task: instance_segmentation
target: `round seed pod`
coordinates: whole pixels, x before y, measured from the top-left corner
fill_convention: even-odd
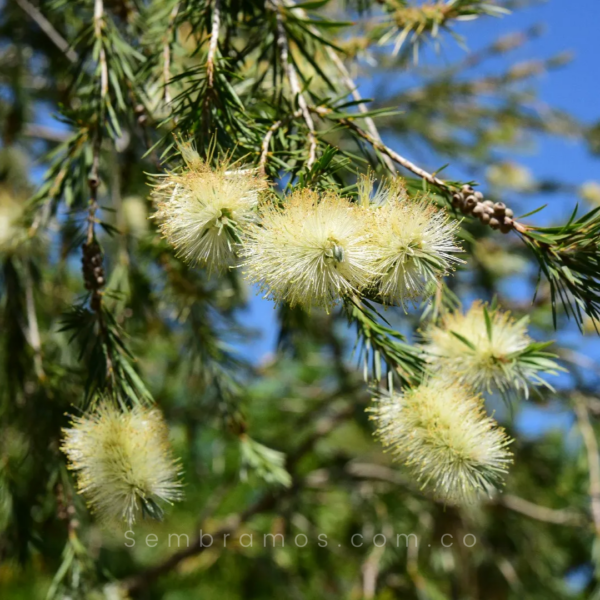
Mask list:
[[[461,206],[463,202],[463,198],[461,194],[455,193],[452,197],[452,206],[456,208],[457,207]]]
[[[461,190],[463,193],[464,194],[468,194],[473,192],[473,188],[469,185],[465,185],[467,184],[463,185]]]
[[[486,214],[490,215],[490,217],[494,215],[495,213],[494,209],[492,206],[486,205],[484,203],[484,210]]]
[[[505,216],[511,218],[514,216],[514,213],[512,209],[508,208],[506,208],[505,211]]]
[[[475,191],[473,195],[476,197],[479,202],[483,202],[484,198],[484,196],[481,192],[477,191]]]
[[[482,203],[486,206],[493,208],[494,206],[494,202],[490,200],[486,200]]]
[[[495,214],[499,217],[503,217],[505,213],[506,207],[505,203],[500,202],[498,202],[494,204],[494,210]]]
[[[466,198],[465,205],[466,209],[470,211],[472,211],[474,207],[478,204],[477,200],[474,195],[470,195]]]
[[[509,233],[512,229],[512,226],[505,223],[503,223],[500,225],[500,229],[501,233],[505,234]]]
[[[491,217],[489,223],[490,227],[491,227],[494,229],[498,229],[500,226],[500,221],[494,217]]]
[[[483,214],[485,214],[485,207],[480,203],[478,203],[474,208],[472,212],[473,215],[479,217]]]
[[[484,213],[479,217],[481,222],[484,224],[488,224],[490,221],[491,216],[487,213]]]

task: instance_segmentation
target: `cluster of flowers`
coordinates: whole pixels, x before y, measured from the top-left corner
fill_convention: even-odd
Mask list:
[[[319,306],[329,309],[345,297],[355,294],[366,294],[388,304],[403,305],[422,297],[432,288],[430,284],[448,273],[456,263],[463,262],[454,255],[461,251],[453,236],[459,224],[425,198],[410,199],[398,179],[383,185],[373,194],[373,181],[365,178],[360,185],[359,202],[355,203],[333,191],[320,194],[308,189],[295,190],[282,201],[267,197],[265,181],[251,170],[212,169],[188,148],[184,154],[187,170],[161,176],[152,192],[157,206],[156,218],[162,233],[185,261],[219,271],[239,265],[248,280],[257,284],[274,301],[308,308]]]
[[[382,443],[392,451],[438,499],[451,504],[468,504],[494,494],[513,458],[508,448],[512,440],[485,411],[482,393],[520,391],[527,397],[529,384],[542,382],[538,375],[541,365],[523,355],[532,342],[527,333],[527,318],[516,321],[507,313],[475,302],[467,313],[457,312],[447,314],[439,324],[430,324],[423,332],[422,347],[427,358],[430,375],[426,381],[414,389],[402,393],[383,395],[377,398],[371,411],[377,424],[377,433]],[[551,361],[545,361],[551,371],[557,366]]]
[[[359,181],[358,202],[353,202],[334,191],[320,193],[307,189],[296,190],[281,201],[263,194],[268,186],[253,170],[212,169],[188,148],[183,153],[186,171],[162,175],[153,191],[159,226],[164,236],[187,262],[221,270],[237,266],[275,302],[329,309],[343,298],[357,294],[388,304],[404,306],[427,295],[436,286],[431,286],[461,261],[456,255],[461,249],[454,238],[458,224],[425,197],[409,198],[399,179],[375,187],[370,177]],[[407,392],[380,397],[372,410],[380,439],[438,497],[447,503],[467,503],[492,492],[511,460],[506,433],[485,413],[481,393],[494,387],[501,391],[517,386],[527,390],[529,372],[514,369],[514,355],[528,346],[525,322],[515,323],[508,315],[476,304],[466,315],[458,313],[448,316],[441,325],[432,325],[425,333],[424,353],[429,357],[430,377],[420,386]]]
[[[240,265],[249,280],[259,285],[273,300],[307,308],[318,306],[328,309],[349,295],[361,294],[388,304],[405,305],[425,296],[434,284],[460,261],[454,254],[461,251],[454,238],[458,224],[424,198],[410,199],[399,181],[392,181],[375,189],[370,178],[360,181],[358,202],[352,202],[334,191],[319,194],[306,188],[293,192],[282,203],[266,195],[267,183],[252,170],[211,169],[190,147],[182,149],[186,170],[161,176],[153,190],[159,228],[185,261],[219,271]],[[484,409],[481,392],[515,388],[527,392],[529,382],[537,377],[538,366],[515,360],[530,344],[525,321],[514,322],[508,314],[475,303],[468,313],[448,314],[439,325],[433,323],[424,332],[423,349],[429,363],[430,375],[419,387],[378,397],[371,410],[379,438],[436,497],[448,503],[463,504],[493,493],[511,461],[510,440]],[[168,444],[166,426],[157,408],[124,408],[104,399],[89,414],[73,419],[72,427],[66,430],[62,447],[78,477],[79,490],[102,520],[120,519],[132,523],[138,513],[161,514],[156,500],[172,502],[181,498],[180,471]]]

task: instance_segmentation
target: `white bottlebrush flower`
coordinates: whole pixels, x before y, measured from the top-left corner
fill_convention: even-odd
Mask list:
[[[243,266],[248,279],[261,285],[262,289],[275,301],[311,308],[314,304],[328,309],[343,297],[362,290],[371,284],[374,274],[374,263],[376,254],[370,240],[370,213],[336,194],[329,192],[320,196],[314,191],[303,189],[294,192],[286,199],[283,206],[272,204],[265,206],[261,212],[261,223],[249,226],[242,253],[245,258]]]
[[[492,310],[478,301],[465,313],[458,311],[445,315],[439,324],[431,324],[423,333],[424,341],[423,346],[433,371],[471,386],[478,391],[491,392],[494,388],[503,393],[512,388],[528,393],[528,383],[546,384],[536,373],[543,371],[554,374],[559,368],[541,348],[531,350],[532,339],[527,334],[528,317],[515,321],[509,313],[496,309]]]
[[[465,262],[454,255],[462,250],[457,244],[455,234],[460,223],[451,219],[445,211],[436,207],[426,198],[409,198],[398,179],[379,186],[372,200],[375,222],[373,240],[379,258],[375,268],[381,275],[378,281],[378,294],[385,303],[400,305],[404,307],[408,301],[413,302],[432,293],[438,280],[449,273],[455,264]],[[368,192],[368,185],[361,190],[361,196]]]
[[[187,168],[181,172],[173,172],[159,177],[151,194],[157,206],[155,217],[164,236],[177,250],[177,255],[193,265],[202,264],[210,270],[226,270],[234,265],[240,236],[254,217],[260,194],[267,186],[266,182],[251,169],[233,169],[225,162],[217,169],[210,168],[190,146],[183,146],[180,150]]]
[[[78,491],[86,498],[90,507],[102,521],[124,520],[131,526],[140,510],[151,516],[159,516],[163,513],[155,500],[161,500],[169,503],[181,499],[180,467],[173,457],[168,438],[168,429],[158,408],[137,407],[130,409],[122,409],[110,401],[102,401],[93,411],[80,417],[74,417],[71,428],[64,430],[64,437],[61,448],[69,460],[69,467],[77,472]]]
[[[414,389],[378,398],[371,411],[377,426],[376,434],[384,445],[393,453],[394,458],[406,465],[422,484],[424,489],[431,491],[435,498],[450,504],[469,504],[485,496],[492,496],[512,460],[508,447],[510,440],[494,420],[486,414],[481,397],[471,392],[469,388],[456,383],[449,384],[444,379],[431,379]]]

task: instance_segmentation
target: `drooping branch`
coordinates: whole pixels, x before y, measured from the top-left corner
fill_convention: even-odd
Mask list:
[[[211,88],[214,86],[214,64],[217,50],[220,24],[220,13],[218,0],[214,0],[212,12],[212,16],[210,41],[206,64],[208,87]]]
[[[550,296],[555,327],[558,301],[562,303],[568,315],[573,316],[581,329],[584,313],[588,315],[596,325],[600,319],[600,283],[597,276],[600,259],[600,246],[598,242],[600,231],[600,214],[596,208],[577,220],[575,211],[567,224],[556,227],[537,227],[522,224],[513,217],[513,212],[502,203],[485,200],[483,195],[467,184],[459,188],[457,184],[446,182],[400,155],[357,125],[352,118],[336,115],[333,109],[321,106],[310,108],[314,113],[338,123],[369,143],[373,148],[388,156],[398,164],[439,189],[455,208],[467,215],[475,216],[484,224],[505,233],[515,231],[532,251],[540,267],[540,275],[544,274],[550,285]]]
[[[348,129],[352,130],[360,137],[369,143],[375,149],[387,156],[400,165],[439,189],[446,194],[451,194],[455,196],[462,194],[470,194],[470,188],[467,190],[460,190],[425,170],[399,154],[387,146],[381,141],[376,139],[369,133],[364,130],[351,119],[346,117],[335,117],[331,109],[323,107],[316,107],[311,110],[323,117],[330,117]],[[510,217],[506,217],[505,223],[520,233],[527,234],[527,228]],[[476,199],[475,204],[482,204],[482,199]]]
[[[285,29],[281,8],[276,0],[271,0],[272,9],[275,13],[277,26],[277,44],[279,48],[281,62],[292,93],[297,100],[299,108],[308,129],[309,153],[306,165],[309,170],[312,166],[316,159],[317,139],[313,120],[308,105],[300,87],[297,74],[294,65],[290,62],[289,49],[289,45]]]
[[[328,45],[325,48],[327,54],[332,61],[339,72],[343,83],[349,90],[353,98],[358,104],[358,109],[363,115],[369,112],[359,91],[358,86],[351,76],[343,61],[338,55],[335,49]],[[367,127],[367,129],[374,139],[381,141],[380,135],[374,120],[369,116],[364,116],[364,121]],[[295,10],[306,19],[308,20],[307,14],[302,8],[298,7],[292,2],[287,0],[285,5]],[[389,156],[383,154],[383,160],[390,171],[394,172],[395,170],[393,163]],[[317,36],[319,32],[311,25],[306,27]]]
[[[171,44],[174,31],[175,20],[176,20],[179,9],[179,3],[176,3],[172,9],[169,18],[167,29],[163,41],[163,73],[164,101],[166,106],[170,107],[172,99],[170,90],[171,70]]]
[[[100,45],[99,62],[101,76],[100,79],[100,93],[102,102],[108,93],[108,68],[104,44],[101,41]],[[103,0],[95,0],[94,9],[94,33],[96,40],[101,40],[104,24],[104,11]]]

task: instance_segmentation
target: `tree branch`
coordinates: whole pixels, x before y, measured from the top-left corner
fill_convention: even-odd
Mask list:
[[[34,352],[34,366],[36,374],[39,380],[44,380],[46,377],[43,367],[41,342],[33,292],[33,281],[30,264],[27,262],[24,269],[24,275],[28,326],[27,327],[27,339]]]
[[[408,160],[365,131],[349,118],[335,118],[332,110],[324,107],[315,107],[311,109],[322,117],[331,116],[336,121],[347,128],[353,131],[360,137],[365,140],[375,149],[381,152],[403,167],[444,192],[449,194],[458,191],[455,187],[442,180]],[[510,221],[512,227],[520,233],[527,234],[527,228],[511,218]]]
[[[164,96],[164,101],[166,106],[170,106],[172,99],[169,85],[171,77],[170,71],[171,67],[171,41],[174,29],[174,23],[179,10],[179,2],[173,8],[170,14],[166,33],[163,39],[163,74]]]
[[[589,476],[589,491],[591,506],[591,511],[597,536],[600,536],[600,458],[595,433],[591,424],[587,407],[584,399],[580,397],[576,397],[574,407],[579,427],[583,440],[587,455]]]
[[[174,553],[164,561],[145,569],[139,573],[122,581],[120,586],[128,595],[146,588],[157,579],[171,571],[188,558],[202,554],[209,546],[202,545],[202,540],[199,532],[193,539],[189,546]],[[221,540],[227,535],[232,535],[245,522],[253,516],[268,510],[274,506],[277,496],[270,492],[250,506],[243,512],[238,515],[231,516],[224,525],[211,534],[214,540]]]
[[[261,144],[261,154],[259,160],[259,171],[263,176],[266,172],[266,167],[268,156],[270,142],[275,132],[284,124],[303,115],[300,109],[287,117],[274,122],[269,128]]]
[[[211,29],[210,41],[206,67],[207,71],[208,87],[212,88],[214,84],[214,62],[216,54],[218,42],[220,23],[220,16],[218,0],[214,0]]]
[[[509,509],[536,520],[551,523],[562,525],[581,526],[585,524],[586,520],[582,515],[569,509],[553,509],[535,504],[524,499],[510,494],[504,494],[499,496],[497,502]]]
[[[340,73],[343,82],[350,92],[354,100],[358,102],[358,110],[363,114],[368,113],[368,110],[359,91],[356,83],[352,78],[344,63],[338,55],[334,48],[326,44],[325,49],[328,55]],[[364,119],[367,129],[374,139],[381,141],[381,137],[374,121],[371,117],[365,115]],[[295,10],[308,20],[306,12],[301,8],[294,5],[293,2],[285,1],[286,5]],[[393,163],[389,156],[383,154],[383,160],[390,171],[395,172]],[[312,32],[316,34],[318,33],[315,27],[310,24],[307,28]]]
[[[69,44],[38,9],[27,0],[16,0],[16,2],[31,18],[54,44],[58,49],[62,51],[70,62],[74,63],[78,62],[79,57],[76,51],[71,48]]]
[[[108,92],[108,69],[104,44],[100,43],[99,63],[100,67],[100,90],[101,100],[104,99]],[[95,0],[94,9],[94,34],[97,40],[101,38],[104,25],[104,11],[103,0]]]
[[[301,91],[296,71],[293,65],[290,61],[289,52],[289,46],[285,30],[281,9],[277,0],[271,0],[272,6],[276,16],[277,28],[277,44],[279,47],[282,65],[290,86],[292,93],[297,100],[301,112],[308,129],[309,150],[309,154],[307,162],[307,168],[310,169],[316,160],[316,155],[317,141],[314,124],[308,105]]]

